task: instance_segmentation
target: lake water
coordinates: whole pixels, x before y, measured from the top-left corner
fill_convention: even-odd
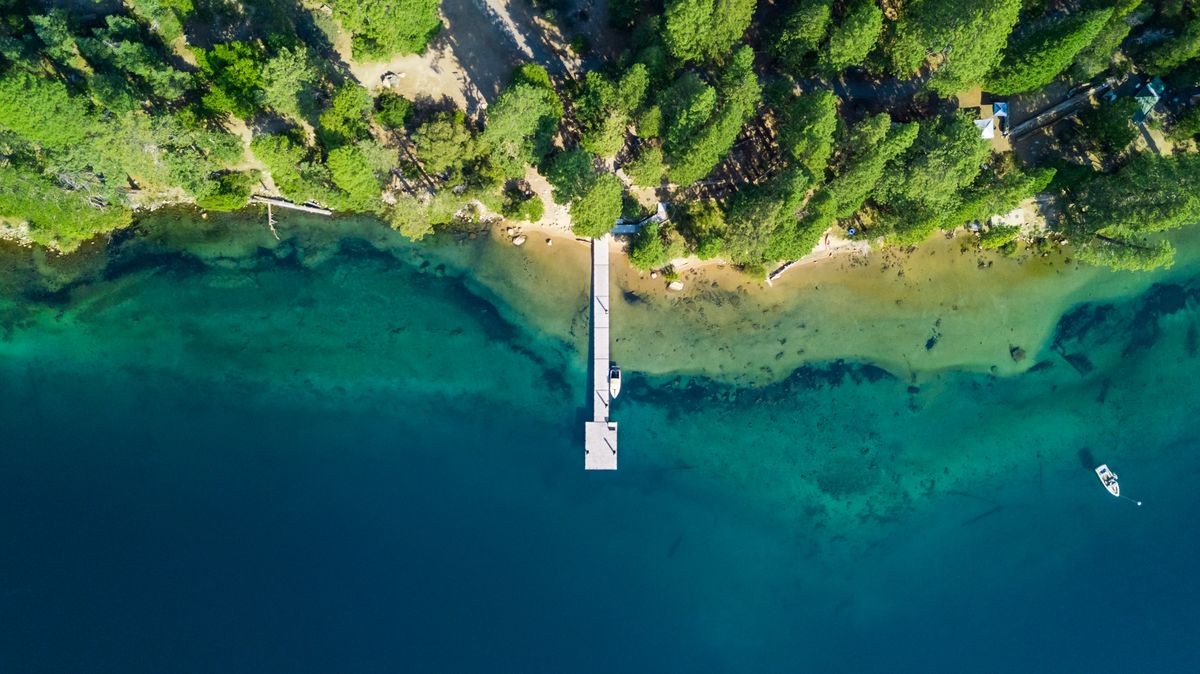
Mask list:
[[[673,296],[631,271],[620,271],[614,351],[628,378],[614,414],[621,427],[621,470],[607,475],[582,472],[582,420],[585,413],[586,249],[567,241],[518,249],[485,238],[413,247],[372,222],[286,219],[278,243],[255,221],[165,215],[69,259],[6,249],[0,263],[0,672],[792,671],[1198,671],[1197,517],[1200,246],[1185,240],[1175,268],[1147,276],[1078,269],[1060,256],[1020,262],[979,257],[956,241],[936,241],[909,258],[886,256],[795,270],[772,290],[720,270],[686,276],[688,291]],[[1134,502],[1109,497],[1091,471],[1109,462]]]

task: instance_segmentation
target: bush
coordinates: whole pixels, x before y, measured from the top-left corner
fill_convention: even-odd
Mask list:
[[[409,195],[403,195],[392,208],[389,225],[410,240],[417,241],[433,233],[433,228],[428,207]]]
[[[991,226],[985,231],[980,233],[980,246],[986,249],[999,249],[1016,240],[1020,232],[1019,227],[1013,226]]]
[[[253,186],[258,180],[257,172],[228,172],[217,175],[210,180],[211,190],[201,195],[197,195],[197,205],[202,208],[215,211],[232,211],[245,207],[249,200]]]
[[[505,199],[501,211],[506,218],[516,221],[524,221],[532,223],[540,221],[544,213],[544,203],[538,195],[526,195],[515,190],[506,190]]]
[[[300,203],[312,200],[328,204],[337,198],[337,194],[330,186],[329,168],[317,160],[312,149],[306,146],[302,140],[290,134],[264,134],[254,136],[251,145],[252,152],[267,168],[281,193],[292,200]]]
[[[31,240],[43,245],[53,245],[63,251],[72,251],[92,236],[130,225],[133,213],[126,207],[114,205],[98,208],[84,193],[64,191],[46,178],[34,172],[9,166],[0,166],[0,217],[28,224]]]
[[[705,200],[688,204],[682,215],[682,231],[691,242],[698,257],[705,260],[715,258],[724,251],[727,228],[724,214],[714,200]]]
[[[368,153],[369,148],[362,145],[345,145],[329,152],[327,163],[333,182],[346,194],[342,206],[349,210],[374,210],[381,205],[380,198],[383,186],[378,170]]]

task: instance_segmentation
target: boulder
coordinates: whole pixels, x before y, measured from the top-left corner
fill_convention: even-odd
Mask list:
[[[518,246],[522,246],[527,241],[527,237],[523,234],[515,237],[512,240],[513,245]]]
[[[681,291],[684,289],[684,285],[682,281],[675,280],[670,282],[667,287],[670,291]]]

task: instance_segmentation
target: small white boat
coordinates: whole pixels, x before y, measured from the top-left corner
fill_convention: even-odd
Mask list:
[[[619,395],[621,388],[621,372],[619,368],[615,363],[610,366],[609,377],[610,398],[615,398]]]
[[[1110,493],[1116,497],[1120,497],[1120,490],[1118,482],[1118,476],[1110,470],[1106,464],[1102,464],[1094,469],[1101,482]]]

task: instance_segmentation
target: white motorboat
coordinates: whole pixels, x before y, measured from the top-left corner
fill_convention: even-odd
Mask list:
[[[619,395],[621,388],[621,372],[619,368],[616,364],[611,364],[609,374],[609,381],[610,397],[615,398]]]
[[[1118,482],[1118,476],[1110,470],[1106,464],[1102,464],[1094,469],[1101,482],[1105,487],[1113,496],[1120,497],[1120,490]]]

